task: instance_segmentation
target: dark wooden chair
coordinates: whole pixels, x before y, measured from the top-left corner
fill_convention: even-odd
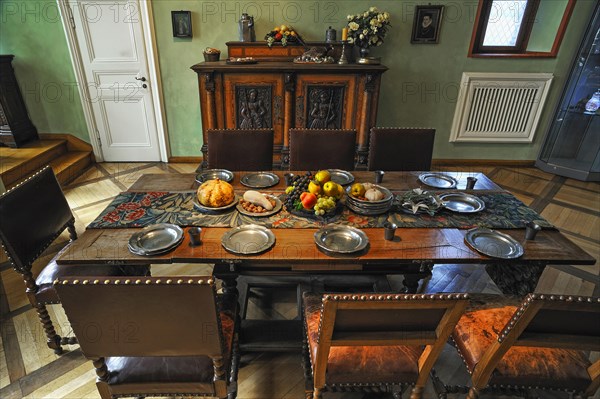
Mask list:
[[[455,328],[453,334],[455,345],[471,374],[472,386],[468,394],[469,399],[478,398],[481,391],[487,388],[491,390],[513,387],[513,393],[519,396],[528,396],[528,389],[543,389],[558,390],[586,397],[593,395],[600,387],[600,360],[592,364],[584,351],[600,351],[600,298],[530,294],[517,306],[506,304],[487,309],[477,309],[465,313]]]
[[[36,311],[45,331],[48,346],[58,354],[62,353],[62,345],[77,343],[74,338],[65,337],[61,338],[56,332],[45,305],[59,303],[59,299],[52,285],[53,281],[59,277],[85,274],[103,276],[132,274],[145,275],[149,270],[148,266],[130,267],[114,265],[104,265],[80,267],[76,265],[57,265],[56,259],[66,248],[60,251],[41,271],[34,279],[32,268],[34,263],[61,234],[67,228],[71,242],[78,237],[74,225],[75,219],[51,168],[47,167],[0,196],[0,237],[5,251],[15,271],[22,275],[25,284],[27,297]]]
[[[305,352],[305,373],[307,380],[307,398],[313,390],[313,398],[321,398],[322,392],[329,391],[335,392],[346,391],[392,392],[395,398],[401,398],[406,387],[414,384],[410,399],[420,399],[426,382],[433,366],[468,303],[468,294],[403,295],[389,294],[374,295],[354,294],[327,294],[323,295],[305,294],[304,299],[304,312],[307,341]]]
[[[221,168],[236,171],[267,171],[273,169],[273,147],[274,133],[272,129],[257,129],[253,130],[233,129],[226,129],[222,130],[207,130],[208,162],[208,168],[212,169],[217,168]]]
[[[213,277],[166,277],[165,278],[147,277],[127,279],[114,277],[98,279],[91,277],[56,281],[55,286],[84,355],[93,362],[97,375],[96,384],[102,399],[137,396],[210,396],[233,399],[237,390],[237,364],[236,301],[216,295]]]
[[[309,170],[313,171],[331,168],[347,170],[354,170],[356,149],[356,130],[330,129],[289,129],[290,143],[290,170]]]
[[[389,128],[373,127],[370,132],[370,141],[368,161],[368,170],[407,171],[430,171],[431,165],[435,134],[436,130],[427,128]]]

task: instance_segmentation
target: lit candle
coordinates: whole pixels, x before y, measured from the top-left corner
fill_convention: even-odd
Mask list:
[[[342,41],[346,41],[347,39],[348,31],[348,27],[347,29],[346,27],[342,29]]]

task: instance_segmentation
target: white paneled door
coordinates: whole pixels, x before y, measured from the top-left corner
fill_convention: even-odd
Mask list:
[[[69,0],[69,5],[80,56],[87,83],[87,91],[91,105],[104,160],[109,162],[130,161],[160,161],[160,153],[157,129],[152,97],[153,83],[148,78],[148,65],[140,13],[140,5],[138,0]]]

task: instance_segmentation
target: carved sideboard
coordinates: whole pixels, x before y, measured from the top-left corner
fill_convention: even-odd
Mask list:
[[[388,68],[382,65],[339,64],[302,64],[290,62],[261,62],[254,64],[228,64],[224,61],[199,63],[191,67],[198,75],[203,135],[203,168],[207,167],[207,145],[206,130],[213,129],[273,128],[274,132],[274,166],[287,169],[289,165],[289,128],[310,128],[357,129],[357,169],[364,169],[367,162],[369,131],[376,123],[381,76]]]

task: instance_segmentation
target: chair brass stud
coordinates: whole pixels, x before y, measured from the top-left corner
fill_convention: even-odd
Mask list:
[[[197,282],[197,284],[201,285],[204,284],[204,280],[203,279],[199,279]]]
[[[59,279],[58,278],[54,280],[53,283],[55,285],[60,283]]]
[[[150,283],[151,285],[152,281],[151,279],[147,279],[146,281],[145,279],[145,284],[149,285]]]
[[[124,281],[124,284],[130,284],[131,282],[131,280],[127,279]]]
[[[115,286],[116,285],[119,285],[121,281],[118,279],[114,281]]]
[[[364,295],[361,295],[360,299],[364,301],[365,300],[368,298]]]
[[[135,284],[140,284],[141,282],[141,280],[140,279],[136,279],[135,282]]]
[[[157,279],[156,281],[155,279],[155,284],[161,284],[162,282],[162,280],[161,279]]]
[[[359,296],[355,295],[352,295],[352,299],[355,301],[359,299]]]
[[[565,300],[565,298],[562,294],[561,297],[560,295],[558,299],[562,301],[563,300]]]
[[[172,282],[172,280],[171,279],[167,279],[166,282],[166,284],[171,284]]]
[[[389,295],[385,298],[388,300],[392,300],[393,298],[393,296],[391,295]]]
[[[98,284],[101,282],[97,279],[96,278],[93,282],[93,284]]]
[[[65,280],[61,283],[64,285],[70,284],[69,283],[69,281],[67,280]]]
[[[107,284],[105,285],[110,284],[110,280],[104,280],[104,284]]]
[[[89,282],[89,280],[85,279],[87,280],[83,280],[82,284],[85,285],[87,285]]]
[[[177,282],[177,284],[181,284],[185,281],[182,279],[178,279]]]
[[[337,301],[338,300],[341,298],[337,295],[336,295],[332,298]]]
[[[551,295],[550,298],[551,301],[555,300],[555,296],[553,295]]]
[[[539,299],[545,299],[545,295],[541,294],[543,295],[539,295]],[[533,296],[533,298],[537,298],[537,296]]]
[[[190,279],[186,282],[189,284],[193,284],[194,280],[192,279]]]
[[[208,281],[207,279],[207,284],[211,285],[215,282],[211,279],[209,279]]]
[[[377,299],[380,300],[384,300],[385,298],[385,297],[381,295],[380,297],[379,295]]]

